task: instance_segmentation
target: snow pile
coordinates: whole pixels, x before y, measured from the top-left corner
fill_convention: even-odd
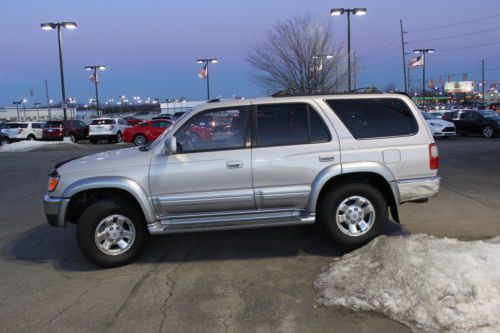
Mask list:
[[[426,235],[391,237],[381,236],[362,248],[335,260],[326,271],[321,274],[314,285],[319,291],[318,301],[325,305],[340,305],[355,310],[378,311],[408,326],[412,329],[434,332],[500,332],[500,237],[487,241],[464,242],[453,239],[441,239]]]
[[[18,152],[41,151],[66,150],[82,148],[79,145],[75,144],[70,141],[63,141],[50,142],[44,141],[21,141],[7,144],[0,146],[0,152]]]

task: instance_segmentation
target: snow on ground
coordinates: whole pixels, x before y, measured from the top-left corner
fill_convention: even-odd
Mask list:
[[[41,151],[68,150],[82,148],[78,145],[66,140],[64,141],[49,142],[45,141],[21,141],[8,144],[0,146],[0,153],[5,152],[18,152]]]
[[[393,237],[381,236],[362,248],[337,259],[319,277],[314,285],[319,291],[318,302],[328,306],[339,305],[355,310],[378,311],[408,326],[414,331],[445,332],[500,332],[500,237],[487,241],[475,241],[467,242],[454,239],[438,238],[426,235],[414,235]]]

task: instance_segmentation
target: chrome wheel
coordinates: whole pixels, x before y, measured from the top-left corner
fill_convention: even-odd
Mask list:
[[[367,199],[361,196],[351,196],[341,202],[336,211],[336,222],[339,229],[346,235],[355,237],[360,236],[368,232],[373,227],[375,219],[375,209],[372,203]]]
[[[483,136],[487,138],[491,138],[493,136],[494,132],[493,128],[490,126],[486,126],[485,128],[484,126],[483,132]]]
[[[122,135],[119,131],[117,134],[116,141],[117,143],[121,143],[122,141]]]
[[[76,143],[76,138],[74,134],[71,134],[70,136],[70,140],[72,143]]]
[[[119,255],[124,253],[130,249],[135,241],[136,231],[133,222],[128,218],[122,215],[115,214],[107,217],[100,222],[99,223],[95,231],[95,242],[99,250],[107,255]]]
[[[134,140],[134,144],[137,146],[142,146],[146,143],[146,139],[145,136],[141,135],[137,135]]]

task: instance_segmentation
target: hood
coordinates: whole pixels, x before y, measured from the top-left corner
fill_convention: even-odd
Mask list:
[[[438,124],[439,126],[444,127],[455,127],[454,123],[439,119],[429,119],[425,121],[431,126],[430,123]]]
[[[149,165],[151,157],[151,151],[140,151],[138,147],[134,147],[132,148],[127,148],[103,152],[75,159],[69,161],[57,167],[57,171],[61,175],[79,172],[97,171],[101,172],[105,170],[126,168],[144,165]]]

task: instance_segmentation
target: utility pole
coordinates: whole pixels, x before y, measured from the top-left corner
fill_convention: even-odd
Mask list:
[[[409,95],[411,91],[410,87],[411,89],[411,84],[410,73],[411,71],[409,67],[407,70],[407,92]]]
[[[47,79],[45,79],[45,87],[47,103],[48,113],[48,117],[50,121],[51,119],[51,110],[49,94]]]
[[[482,98],[484,104],[485,98],[485,61],[484,59],[480,62],[482,62]]]
[[[357,66],[356,53],[354,50],[353,55],[353,87],[354,91],[356,89],[357,75]]]
[[[400,19],[401,37],[402,48],[403,66],[404,87],[404,90],[407,94],[409,90],[407,79],[406,72],[406,60],[404,36],[404,33],[402,19]]]

